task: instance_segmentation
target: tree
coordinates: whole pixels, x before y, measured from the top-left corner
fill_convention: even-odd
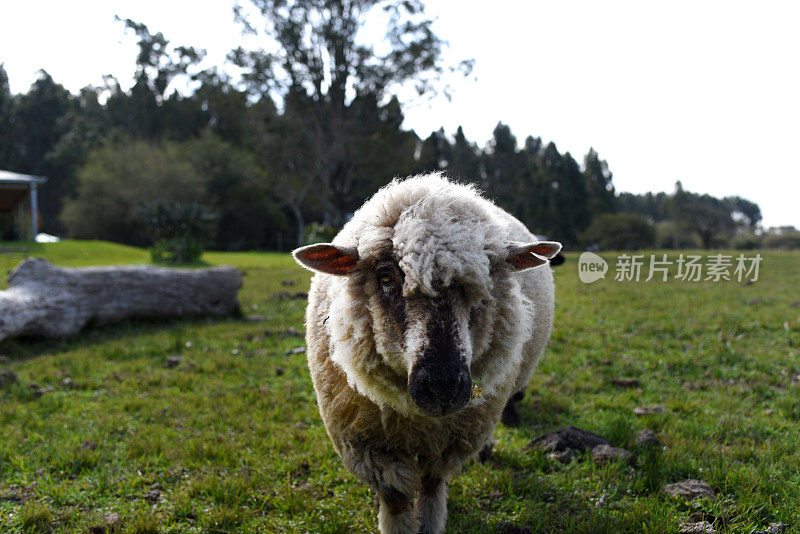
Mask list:
[[[683,215],[687,225],[699,235],[704,248],[709,249],[715,244],[724,244],[728,242],[735,228],[735,224],[732,218],[731,213],[721,201],[709,195],[698,196],[694,195],[691,199]]]
[[[346,152],[352,157],[356,188],[354,192],[356,197],[352,199],[352,204],[343,207],[350,212],[354,211],[362,202],[390,179],[396,176],[405,176],[413,172],[414,156],[419,139],[413,132],[405,131],[401,128],[404,119],[400,104],[397,98],[393,96],[385,105],[380,105],[373,94],[364,94],[356,98],[351,105],[351,112],[347,129],[355,134],[346,137],[350,143],[346,148]]]
[[[476,145],[468,140],[465,135],[461,126],[459,126],[454,136],[453,142],[451,146],[451,156],[448,168],[451,175],[463,182],[471,182],[480,184],[484,178],[485,172],[482,165],[479,151]]]
[[[500,122],[495,128],[484,158],[484,163],[486,171],[486,178],[484,186],[487,193],[514,214],[519,215],[519,202],[523,200],[519,198],[516,189],[516,185],[519,181],[523,168],[521,155],[518,150],[516,137],[512,133],[509,126]]]
[[[318,199],[312,190],[316,183],[312,179],[316,166],[313,148],[308,137],[303,135],[302,129],[297,122],[284,114],[276,117],[264,125],[264,130],[252,143],[251,148],[258,156],[260,165],[264,168],[269,169],[280,198],[295,221],[295,244],[299,245],[303,243],[303,237],[309,210],[319,216],[325,209],[314,201]]]
[[[596,151],[591,147],[584,159],[584,168],[583,173],[589,198],[589,211],[593,217],[599,214],[615,212],[615,192],[612,180],[613,176],[606,162],[600,159]]]
[[[451,163],[451,147],[443,128],[431,133],[422,143],[420,147],[419,156],[415,166],[418,173],[440,171],[448,169]]]
[[[584,178],[577,162],[567,151],[562,157],[562,164],[556,182],[558,186],[555,190],[556,202],[559,212],[555,222],[557,230],[553,237],[568,244],[574,244],[577,240],[578,234],[590,224],[592,216],[589,206],[589,195]]]
[[[539,170],[533,177],[534,182],[531,189],[534,196],[529,201],[538,205],[538,209],[534,209],[529,224],[540,233],[554,239],[562,233],[558,223],[560,215],[559,197],[558,192],[559,185],[558,177],[561,172],[562,158],[555,144],[551,141],[541,151],[538,161]]]
[[[64,200],[74,196],[76,184],[75,174],[85,163],[92,150],[104,143],[112,141],[114,134],[110,127],[105,109],[100,102],[100,90],[90,87],[85,87],[73,99],[73,106],[58,120],[58,126],[63,132],[44,158],[50,180],[42,189],[45,201],[42,207],[45,231],[58,235],[63,234],[66,229],[59,219]]]
[[[681,182],[677,180],[673,194],[662,193],[637,195],[630,193],[621,193],[617,198],[617,207],[620,212],[640,214],[657,225],[657,246],[677,248],[702,245],[706,248],[723,245],[752,246],[760,241],[754,234],[761,219],[761,210],[755,202],[736,196],[719,199],[707,194],[702,195],[685,190]],[[734,233],[740,234],[733,242]]]
[[[136,60],[136,71],[134,78],[141,87],[146,87],[160,105],[163,101],[168,87],[175,77],[187,74],[190,68],[198,64],[205,56],[205,50],[185,46],[169,47],[169,42],[160,31],[153,35],[146,25],[129,19],[121,19],[116,16],[116,21],[122,21],[126,29],[132,30],[138,38],[139,53]]]
[[[260,32],[240,4],[235,7],[235,14],[247,32],[263,35],[278,51],[236,49],[230,54],[234,62],[245,69],[244,79],[251,94],[258,98],[275,94],[283,99],[284,118],[294,123],[293,129],[305,150],[293,154],[294,161],[286,165],[296,174],[290,182],[295,200],[304,202],[310,191],[324,204],[330,224],[341,225],[347,215],[364,199],[358,194],[366,188],[358,182],[363,176],[354,166],[349,149],[361,143],[350,138],[359,134],[351,128],[355,100],[369,96],[377,102],[383,102],[388,89],[412,82],[421,94],[432,91],[437,78],[444,70],[441,61],[442,40],[432,31],[432,21],[424,16],[424,4],[417,0],[251,0],[263,19]],[[369,20],[376,21],[386,15],[386,38],[390,48],[386,52],[378,51],[373,44],[358,42],[357,33]],[[310,155],[311,161],[300,161]],[[461,65],[468,70],[469,63]]]
[[[741,225],[747,230],[751,232],[755,231],[762,218],[761,210],[757,204],[753,202],[738,196],[731,196],[723,199],[723,202],[730,211],[735,221]]]
[[[13,137],[12,126],[12,110],[14,101],[10,91],[9,79],[2,63],[0,63],[0,168],[7,169],[11,167],[10,163],[12,152],[12,141]]]
[[[208,127],[223,140],[237,146],[251,148],[264,133],[265,126],[271,121],[275,120],[278,114],[275,104],[270,98],[264,97],[255,102],[250,102],[246,91],[238,89],[227,75],[219,73],[214,67],[196,74],[195,79],[201,83],[191,98],[196,108],[204,111],[204,126]]]
[[[723,241],[727,242],[735,229],[735,224],[732,217],[730,208],[725,202],[710,195],[699,195],[684,190],[681,182],[677,181],[675,188],[675,192],[669,200],[669,214],[676,232],[688,230],[696,233],[700,239],[704,248],[709,249],[716,243]]]
[[[199,134],[206,122],[200,108],[193,104],[192,100],[181,97],[176,91],[167,96],[167,90],[175,78],[187,75],[205,56],[204,50],[186,46],[173,47],[161,32],[152,33],[146,25],[132,20],[116,18],[124,24],[126,30],[132,30],[138,39],[139,52],[136,59],[135,82],[128,93],[122,91],[115,79],[111,78],[107,81],[111,94],[106,105],[111,123],[132,137],[152,140],[161,139],[167,134],[174,139],[182,139]]]
[[[628,213],[635,213],[643,216],[654,222],[670,220],[672,216],[671,211],[671,197],[667,193],[661,192],[654,194],[650,192],[641,195],[626,192],[622,192],[617,195],[615,204],[618,211]]]
[[[17,98],[12,110],[12,122],[13,142],[16,148],[11,159],[12,165],[22,172],[34,174],[44,174],[44,157],[56,143],[63,132],[63,126],[58,122],[73,106],[71,95],[64,87],[56,83],[46,71],[40,69],[39,77],[33,84],[28,93],[21,95]]]
[[[276,235],[286,229],[286,221],[275,196],[279,193],[272,177],[258,163],[255,155],[223,140],[208,129],[198,138],[178,145],[178,150],[185,155],[195,172],[205,178],[205,203],[216,214],[212,234],[215,238],[213,245],[217,249],[240,250],[271,247],[276,246]]]
[[[517,212],[518,218],[535,233],[546,232],[547,213],[549,210],[548,201],[552,199],[548,198],[549,190],[541,167],[542,151],[542,140],[529,135],[525,140],[523,148],[520,152],[522,169],[516,186],[518,203]]]
[[[424,4],[418,0],[389,1],[385,0],[251,0],[264,18],[263,35],[279,46],[279,51],[272,53],[262,50],[248,51],[238,48],[231,56],[235,61],[248,69],[245,79],[255,94],[260,95],[276,90],[284,95],[293,90],[299,91],[318,103],[328,103],[331,109],[324,111],[330,115],[343,112],[355,94],[372,93],[381,98],[388,87],[413,81],[420,93],[432,91],[435,78],[444,70],[440,58],[443,41],[433,33],[431,20],[424,17]],[[386,37],[392,49],[385,53],[378,53],[373,45],[356,42],[357,31],[369,20],[377,20],[382,11],[388,14]],[[255,35],[260,33],[251,22],[241,5],[234,7],[235,15],[247,31]],[[462,62],[462,68],[468,68],[469,62]]]
[[[42,231],[53,233],[58,231],[57,219],[60,209],[64,191],[69,191],[71,178],[70,169],[47,157],[69,127],[65,117],[75,110],[76,103],[69,91],[55,81],[47,72],[42,70],[28,92],[15,98],[11,112],[10,143],[10,154],[5,163],[10,170],[35,175],[44,175],[48,177],[48,184],[40,190],[39,205],[43,222]]]

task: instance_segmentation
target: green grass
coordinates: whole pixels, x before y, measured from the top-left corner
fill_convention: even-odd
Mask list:
[[[800,524],[800,308],[791,305],[800,299],[800,253],[762,253],[765,257],[758,283],[614,282],[612,277],[586,286],[577,279],[575,256],[556,270],[557,312],[550,348],[521,405],[522,429],[498,428],[494,459],[485,464],[471,463],[450,485],[448,532],[497,532],[502,522],[539,532],[674,532],[688,518],[709,520],[721,532],[753,532],[773,522]],[[303,355],[285,355],[304,340],[280,335],[287,327],[302,329],[304,301],[277,298],[278,291],[306,291],[309,277],[286,254],[208,253],[202,259],[210,265],[233,264],[247,273],[240,297],[244,314],[263,315],[262,322],[228,319],[158,322],[133,321],[87,330],[68,340],[5,340],[0,350],[22,382],[0,394],[0,532],[86,532],[113,512],[119,515],[116,532],[374,532],[377,526],[370,492],[344,469],[334,452],[321,423]],[[600,467],[586,460],[561,465],[525,447],[533,437],[568,424],[595,431],[633,450],[636,431],[653,428],[665,446],[640,452],[636,467],[614,464]],[[103,242],[68,242],[35,246],[31,253],[68,266],[149,262],[148,252]],[[661,486],[687,478],[701,478],[717,489],[718,499],[691,504],[663,495]],[[664,404],[662,415],[633,416],[636,405]],[[624,389],[609,382],[614,377],[639,377],[640,386]],[[35,398],[27,384],[33,382],[55,390]],[[164,368],[167,356],[182,356],[178,368]],[[63,386],[66,376],[76,383],[74,388]]]

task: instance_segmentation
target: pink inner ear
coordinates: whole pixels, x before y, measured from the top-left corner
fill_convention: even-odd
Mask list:
[[[297,253],[297,258],[305,265],[312,269],[320,271],[325,273],[337,275],[346,275],[357,266],[357,259],[351,256],[331,245],[323,244],[318,245],[313,245]]]
[[[547,260],[538,256],[530,251],[527,251],[522,253],[516,254],[508,257],[506,261],[510,264],[517,270],[523,270],[535,267],[547,263]]]
[[[528,249],[534,253],[545,258],[551,258],[557,254],[561,248],[561,245],[554,243],[543,242],[535,244],[532,248]]]

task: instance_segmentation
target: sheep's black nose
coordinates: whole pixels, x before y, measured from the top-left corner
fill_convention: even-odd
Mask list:
[[[467,404],[471,395],[471,375],[466,365],[449,362],[423,362],[412,368],[409,378],[409,392],[413,400],[422,410],[430,415],[445,415],[457,412]]]

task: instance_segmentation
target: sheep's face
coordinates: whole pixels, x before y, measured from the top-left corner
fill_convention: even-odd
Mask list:
[[[481,361],[488,358],[496,323],[503,312],[510,285],[516,284],[514,272],[544,264],[561,249],[557,243],[537,242],[528,244],[508,243],[501,258],[473,250],[467,266],[444,274],[433,257],[428,264],[418,261],[418,255],[396,246],[384,250],[378,257],[360,258],[357,250],[327,244],[313,245],[295,251],[295,257],[302,265],[324,273],[350,277],[348,287],[363,302],[370,317],[371,340],[380,359],[380,364],[393,376],[387,380],[384,373],[377,372],[379,365],[373,362],[351,372],[362,374],[372,387],[381,380],[407,398],[422,412],[430,416],[441,416],[457,412],[470,402],[474,382],[481,382]]]
[[[473,354],[472,334],[470,330],[470,309],[473,299],[462,284],[452,284],[448,287],[439,289],[435,295],[427,294],[405,281],[411,275],[404,272],[396,261],[389,259],[378,262],[374,272],[375,280],[366,291],[371,295],[370,304],[376,349],[395,372],[406,378],[408,394],[419,409],[429,415],[445,415],[459,411],[470,399],[472,388],[470,365]]]

